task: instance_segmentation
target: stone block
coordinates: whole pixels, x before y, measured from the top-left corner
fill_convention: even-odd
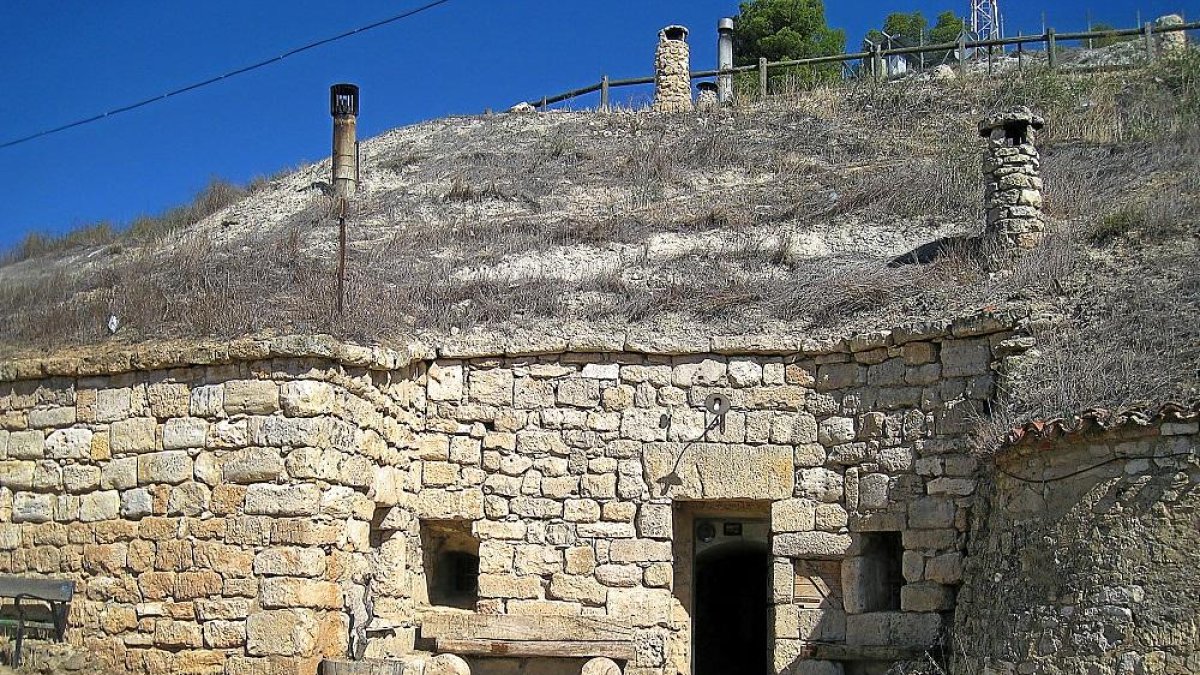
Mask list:
[[[481,598],[530,599],[536,599],[540,597],[542,589],[540,576],[518,576],[510,574],[480,574],[478,581],[479,594]]]
[[[255,484],[247,488],[245,503],[245,514],[251,515],[291,516],[312,515],[318,514],[322,491],[314,484],[273,485],[269,484]]]
[[[607,603],[607,616],[611,619],[637,628],[661,625],[665,626],[670,622],[673,597],[670,591],[666,589],[625,588],[613,588],[608,590]]]
[[[954,606],[954,596],[953,591],[950,587],[937,583],[927,581],[907,584],[901,588],[901,609],[907,612],[938,612],[951,610]]]
[[[965,478],[955,478],[944,477],[931,480],[927,485],[927,490],[930,495],[944,495],[958,497],[969,496],[974,493],[976,483],[973,479]]]
[[[955,503],[946,499],[931,497],[927,497],[911,501],[908,506],[908,523],[911,528],[922,529],[953,528],[956,511]]]
[[[472,369],[469,373],[468,381],[469,387],[469,400],[487,405],[513,405],[513,395],[514,375],[512,370],[500,368],[492,369]]]
[[[991,360],[991,351],[987,340],[947,340],[941,344],[941,356],[942,368],[944,377],[964,377],[988,373]]]
[[[858,488],[859,492],[858,507],[862,510],[873,510],[884,509],[888,507],[891,481],[890,477],[885,474],[874,473],[863,476],[859,479]]]
[[[52,432],[45,440],[44,451],[47,458],[60,460],[87,460],[90,456],[93,431],[86,429],[62,429]]]
[[[197,619],[203,622],[219,620],[235,620],[247,618],[252,603],[246,599],[234,599],[222,598],[220,599],[197,599],[194,604]]]
[[[224,415],[224,387],[220,385],[205,385],[194,388],[191,392],[189,399],[189,414],[194,417],[207,418],[220,417]]]
[[[210,497],[210,489],[202,483],[189,482],[184,484],[171,488],[167,503],[167,514],[173,516],[199,517],[208,509]]]
[[[577,575],[590,575],[595,571],[596,565],[595,552],[591,546],[579,546],[570,548],[564,550],[564,569],[568,574]]]
[[[567,499],[564,504],[564,519],[570,522],[594,523],[600,520],[601,510],[599,503],[591,499]]]
[[[431,401],[461,401],[464,391],[464,367],[460,364],[435,362],[429,368],[427,375],[427,395]]]
[[[154,645],[161,648],[174,649],[198,648],[203,645],[201,626],[195,623],[160,619],[154,625]]]
[[[220,595],[222,590],[222,576],[214,571],[194,571],[192,572],[181,572],[175,575],[173,596],[178,601],[184,601]]]
[[[774,502],[771,506],[771,532],[802,532],[814,530],[815,503],[808,499],[787,499]]]
[[[181,417],[167,420],[163,427],[163,449],[168,450],[199,448],[204,448],[207,435],[208,423],[204,419],[192,417]]]
[[[557,384],[556,401],[559,406],[569,406],[589,409],[600,405],[600,394],[599,381],[592,379],[571,378],[562,380]]]
[[[76,422],[76,408],[72,406],[61,406],[49,408],[38,408],[29,411],[27,421],[29,428],[49,428],[70,426]]]
[[[800,470],[796,478],[796,496],[805,498],[820,502],[834,503],[842,501],[845,485],[844,477],[836,471],[818,467]]]
[[[35,462],[31,461],[0,461],[0,487],[13,491],[32,489]]]
[[[203,640],[206,647],[214,649],[231,649],[240,648],[246,643],[246,621],[215,620],[204,623],[203,628]]]
[[[846,555],[851,545],[851,537],[845,534],[811,531],[813,532],[782,533],[774,535],[772,539],[772,547],[773,555],[793,558],[826,559],[838,559]]]
[[[153,416],[160,419],[187,416],[189,408],[190,390],[186,384],[178,383],[160,382],[147,385],[146,390],[146,402]]]
[[[642,504],[639,508],[636,522],[638,534],[643,538],[656,539],[671,539],[673,535],[673,512],[670,504]]]
[[[132,418],[115,422],[109,427],[110,439],[110,450],[114,455],[153,452],[156,448],[156,439],[157,423],[154,418]]]
[[[794,472],[793,449],[788,446],[757,446],[699,443],[691,446],[680,460],[681,444],[652,444],[645,446],[643,457],[645,478],[653,494],[668,494],[675,499],[752,499],[767,500],[784,499],[791,496],[795,479]]]
[[[143,485],[161,483],[176,484],[191,480],[193,472],[193,464],[192,460],[186,451],[166,451],[142,455],[138,457],[138,484]]]
[[[280,388],[275,382],[255,380],[236,380],[225,383],[223,407],[226,414],[233,415],[270,415],[280,409]]]
[[[154,505],[154,499],[150,491],[144,488],[123,490],[120,494],[120,517],[135,520],[153,515]]]
[[[39,430],[26,430],[22,431],[12,431],[8,437],[8,456],[13,459],[42,459],[45,455],[45,437],[43,432]]]
[[[226,483],[245,484],[268,482],[278,479],[284,470],[284,463],[277,449],[256,447],[243,449],[232,454],[222,463],[222,475]]]
[[[310,656],[315,652],[318,624],[311,610],[286,609],[271,611],[261,611],[250,615],[246,623],[247,640],[246,645],[246,653],[251,656]]]
[[[852,442],[856,437],[855,424],[853,419],[848,417],[831,417],[820,422],[818,426],[818,440],[823,446],[830,447]]]
[[[846,642],[851,645],[928,647],[937,643],[942,629],[942,620],[940,615],[935,613],[881,612],[869,613],[846,616]]]
[[[300,607],[318,609],[341,609],[343,605],[342,591],[339,585],[332,582],[289,577],[268,577],[260,580],[259,601],[264,608],[293,608]]]
[[[924,575],[927,580],[941,584],[951,585],[960,583],[962,579],[963,558],[961,553],[955,552],[936,556],[925,562]]]
[[[95,522],[116,519],[120,514],[121,501],[118,491],[112,490],[87,494],[81,497],[79,519],[83,522]]]
[[[866,383],[866,368],[854,363],[832,363],[819,366],[815,386],[818,391],[828,391],[847,388]]]
[[[96,391],[96,422],[113,422],[124,419],[129,416],[131,410],[132,390],[128,388],[119,388],[115,389],[101,389]]]
[[[326,555],[320,548],[275,547],[260,552],[254,557],[253,570],[256,575],[273,576],[321,577],[326,571]]]
[[[817,420],[811,414],[804,412],[796,412],[792,413],[775,413],[771,419],[769,437],[771,443],[786,445],[808,444],[817,442],[819,437]]]
[[[669,562],[673,560],[673,556],[670,542],[649,540],[650,539],[619,539],[611,542],[609,548],[609,559],[615,563],[630,563]]]
[[[302,380],[283,383],[280,388],[280,401],[283,412],[290,417],[312,417],[332,413],[335,401],[335,389],[331,384],[317,381]]]
[[[591,576],[573,575],[559,573],[552,576],[548,594],[550,598],[568,601],[580,602],[587,605],[603,605],[607,596],[608,589]]]
[[[414,498],[412,504],[414,515],[420,519],[453,520],[457,519],[472,520],[483,518],[483,492],[479,489],[453,490],[423,489]]]

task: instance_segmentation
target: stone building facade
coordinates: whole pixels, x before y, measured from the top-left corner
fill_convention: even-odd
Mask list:
[[[998,457],[994,478],[981,487],[976,504],[963,590],[959,595],[955,636],[960,671],[975,673],[1200,673],[1200,494],[1200,410],[1170,407],[1153,414],[1114,416],[1100,411],[1084,418],[1084,427],[1065,430],[1061,424],[1031,429]]]
[[[713,672],[704,649],[756,645],[770,672],[865,672],[940,642],[952,622],[976,480],[976,462],[966,453],[971,420],[992,395],[1000,362],[1021,345],[1009,319],[987,316],[816,343],[768,337],[706,339],[689,345],[622,336],[481,349],[453,345],[401,354],[301,339],[243,343],[222,351],[141,352],[104,360],[21,362],[0,370],[0,573],[75,578],[79,583],[68,639],[130,672],[313,673],[323,659],[391,658],[422,665],[424,653],[457,652],[474,672],[579,672],[588,657],[605,656],[630,675]]]

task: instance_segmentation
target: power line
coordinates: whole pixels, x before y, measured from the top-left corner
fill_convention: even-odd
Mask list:
[[[143,107],[156,102],[213,84],[229,78],[249,72],[283,60],[300,53],[411,17],[447,3],[452,0],[437,0],[383,20],[301,46],[269,59],[250,65],[137,102],[110,110],[93,116],[2,143],[0,149],[7,148],[42,137],[101,120],[119,114]]]

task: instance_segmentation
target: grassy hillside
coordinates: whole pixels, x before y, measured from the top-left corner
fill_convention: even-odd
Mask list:
[[[1085,407],[1196,396],[1200,350],[1200,277],[1196,270],[1200,198],[1200,58],[1193,52],[1135,71],[1080,76],[1028,70],[1024,75],[942,82],[848,83],[708,113],[657,115],[644,112],[558,113],[445,119],[393,131],[363,143],[363,186],[351,209],[347,312],[334,313],[337,226],[321,187],[329,172],[327,161],[243,190],[225,188],[125,234],[107,229],[30,247],[0,269],[0,342],[5,353],[166,338],[221,337],[263,332],[326,332],[358,340],[388,342],[439,334],[572,333],[636,325],[669,332],[836,334],[1007,306],[1031,307],[1040,346],[1010,404],[1016,416],[1043,416]],[[982,227],[981,143],[973,125],[988,112],[1027,104],[1049,119],[1039,142],[1053,236],[1009,270],[990,272],[970,249],[952,247],[931,264],[889,267],[891,259],[935,239],[976,234]],[[110,313],[122,321],[116,337],[104,327]]]

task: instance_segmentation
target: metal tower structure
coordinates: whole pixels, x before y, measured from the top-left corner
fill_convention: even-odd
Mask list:
[[[970,27],[972,35],[977,39],[997,39],[1003,37],[1003,22],[999,7],[999,0],[970,0],[971,6],[971,12]]]

